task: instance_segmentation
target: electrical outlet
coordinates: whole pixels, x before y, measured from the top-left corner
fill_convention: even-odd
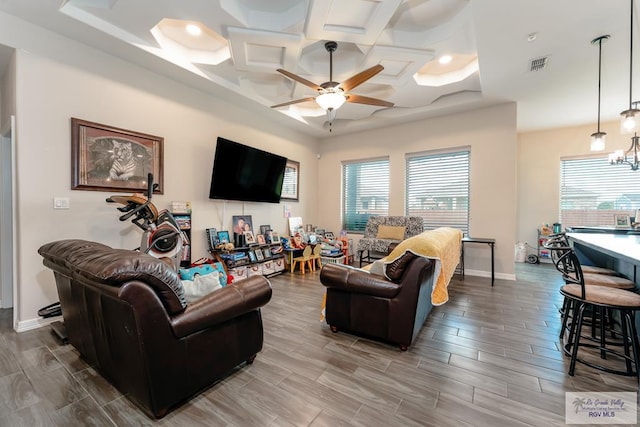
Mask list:
[[[53,204],[53,208],[56,209],[70,209],[70,199],[67,197],[54,197]]]

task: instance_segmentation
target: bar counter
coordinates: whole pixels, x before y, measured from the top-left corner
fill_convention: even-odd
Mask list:
[[[627,276],[629,266],[640,266],[640,235],[615,234],[601,233],[568,233],[569,240],[573,242],[574,248],[578,254],[581,262],[587,265],[594,265],[604,267],[611,268]],[[634,280],[635,276],[635,269],[634,267],[633,276],[627,278]],[[620,267],[628,267],[621,270]]]

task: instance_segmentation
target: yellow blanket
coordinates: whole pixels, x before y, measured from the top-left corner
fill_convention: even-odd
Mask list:
[[[400,242],[397,246],[388,256],[376,262],[386,263],[394,260],[404,254],[407,250],[435,261],[434,274],[436,278],[432,293],[432,303],[434,306],[441,305],[447,302],[449,298],[447,289],[450,281],[460,260],[462,232],[458,229],[446,227],[442,227],[433,230],[429,230]]]

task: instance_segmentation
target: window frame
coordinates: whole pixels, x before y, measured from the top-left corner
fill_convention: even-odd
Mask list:
[[[408,216],[420,216],[424,218],[425,229],[432,229],[441,226],[447,226],[460,229],[465,235],[469,235],[470,221],[470,208],[471,183],[472,153],[471,146],[463,146],[459,147],[454,147],[410,153],[405,154],[405,214]],[[433,218],[417,213],[420,211],[444,211],[445,209],[425,209],[426,208],[418,209],[411,207],[412,199],[416,196],[413,188],[417,183],[411,178],[415,175],[413,170],[415,167],[412,162],[423,160],[430,158],[434,159],[462,155],[467,157],[463,160],[466,162],[466,176],[463,176],[463,185],[455,188],[462,188],[466,191],[466,195],[461,194],[462,200],[457,201],[454,196],[448,195],[443,197],[451,199],[448,203],[455,205],[461,202],[466,206],[464,217],[464,221],[460,222],[450,220],[440,223]],[[452,175],[451,169],[447,168],[447,176]],[[447,177],[439,181],[446,185]],[[423,176],[434,172],[422,172]],[[449,211],[459,211],[462,209],[452,209]],[[416,191],[425,191],[425,189],[421,189]],[[466,186],[464,182],[466,179]]]
[[[363,234],[365,229],[367,220],[371,216],[389,215],[390,175],[390,160],[389,156],[350,160],[341,161],[341,221],[342,229],[353,234]],[[372,166],[378,163],[386,163],[382,167],[382,176],[377,177],[386,179],[386,195],[382,196],[382,203],[387,205],[373,208],[361,205],[359,210],[358,205],[363,202],[360,200],[363,196],[357,192],[352,195],[347,194],[349,190],[347,181],[353,179],[358,180],[363,178],[358,176],[350,177],[348,169],[357,165],[364,166]],[[363,211],[376,211],[372,213],[358,213],[358,210]],[[351,208],[351,203],[355,203],[355,207]],[[360,219],[355,216],[362,216]],[[362,182],[357,184],[361,186]],[[375,196],[371,196],[375,200]]]

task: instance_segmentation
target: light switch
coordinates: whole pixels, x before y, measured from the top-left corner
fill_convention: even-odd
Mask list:
[[[56,209],[69,209],[70,207],[70,199],[67,197],[54,197],[53,208]]]

